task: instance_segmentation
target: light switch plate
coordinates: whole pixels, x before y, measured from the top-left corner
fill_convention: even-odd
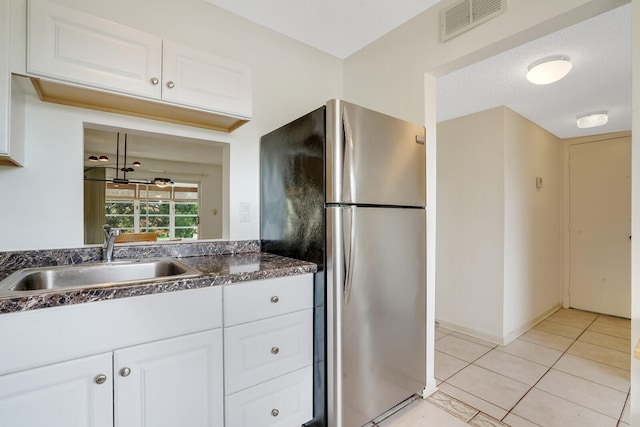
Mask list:
[[[242,222],[250,222],[250,203],[245,202],[241,202],[240,204],[239,211],[239,221]]]

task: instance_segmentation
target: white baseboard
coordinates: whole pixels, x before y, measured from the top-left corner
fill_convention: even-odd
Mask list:
[[[500,336],[486,333],[486,332],[442,320],[436,319],[437,324],[445,328],[468,335],[499,345],[507,345],[516,339],[524,333],[562,307],[561,303],[558,303],[545,311],[541,314],[517,328],[513,330],[504,336]]]
[[[501,345],[507,345],[513,341],[533,327],[540,322],[555,312],[559,309],[562,308],[562,304],[558,303],[541,314],[535,318],[529,321],[517,328],[507,334],[504,338],[504,344]]]
[[[436,319],[436,322],[442,327],[458,332],[468,335],[499,345],[502,343],[502,338],[498,336],[490,334],[485,333],[485,332],[464,326],[449,322]]]

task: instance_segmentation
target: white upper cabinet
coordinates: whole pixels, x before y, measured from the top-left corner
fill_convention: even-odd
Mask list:
[[[162,98],[166,101],[202,108],[210,108],[213,104],[219,112],[233,114],[250,117],[252,109],[251,94],[251,68],[223,58],[165,40],[163,44],[163,79]]]
[[[14,23],[10,1],[0,1],[0,166],[24,166],[24,94],[11,76],[11,64],[12,32],[12,27]]]
[[[251,67],[212,54],[177,44],[148,33],[42,0],[29,0],[28,25],[27,73],[32,79],[40,98],[47,101],[126,114],[225,131],[231,131],[248,121],[252,113]]]
[[[27,73],[34,75],[130,94],[160,99],[161,93],[160,82],[162,65],[162,39],[156,36],[51,3],[37,0],[30,0],[29,5]]]

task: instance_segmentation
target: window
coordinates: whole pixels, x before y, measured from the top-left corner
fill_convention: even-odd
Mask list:
[[[107,224],[123,233],[157,232],[159,240],[164,239],[197,239],[199,222],[199,188],[198,184],[177,183],[171,186],[163,187],[147,184],[119,184],[107,183],[106,188],[106,196],[105,211]]]

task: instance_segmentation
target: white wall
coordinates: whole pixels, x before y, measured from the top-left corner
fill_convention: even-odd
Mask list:
[[[492,341],[500,341],[502,337],[503,316],[505,192],[504,159],[504,109],[500,107],[492,110],[437,124],[437,169],[438,197],[437,203],[436,280],[436,318],[443,326],[470,333]]]
[[[231,14],[200,0],[138,0],[134,2],[127,0],[54,0],[55,2],[246,64],[253,69],[253,120],[230,134],[44,103],[34,98],[29,100],[26,112],[26,165],[20,169],[0,167],[0,200],[11,201],[10,208],[4,203],[0,215],[0,250],[38,249],[82,246],[82,210],[82,125],[86,122],[230,143],[229,209],[229,234],[223,237],[235,240],[259,238],[259,140],[260,136],[342,94],[342,61],[336,58]],[[246,224],[238,221],[239,202],[250,202],[252,220]],[[64,188],[61,193],[46,185],[56,178],[56,189]],[[21,4],[25,0],[10,0]]]
[[[497,108],[444,122],[438,124],[438,156],[437,165],[438,199],[437,208],[436,317],[442,325],[501,344],[511,341],[561,305],[562,291],[563,147],[558,138],[507,108]],[[536,189],[536,176],[543,176],[543,188]]]
[[[508,343],[559,307],[562,302],[563,274],[563,203],[564,191],[563,170],[564,146],[558,138],[506,107],[504,132],[505,138],[505,185],[504,304],[503,340]],[[542,177],[542,188],[536,188],[536,177]]]

